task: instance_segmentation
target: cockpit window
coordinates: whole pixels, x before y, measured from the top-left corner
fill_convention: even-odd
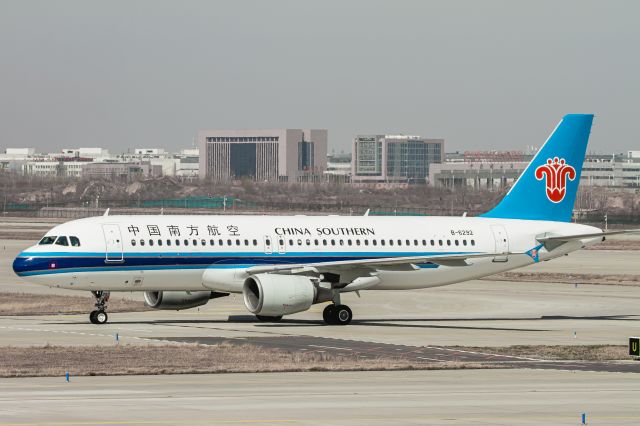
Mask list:
[[[56,245],[67,246],[69,245],[68,240],[66,236],[62,236],[58,237],[55,243]]]
[[[70,236],[69,238],[71,245],[71,246],[78,247],[80,246],[80,241],[77,237],[73,236]]]
[[[48,245],[53,244],[57,237],[55,236],[44,236],[39,243],[39,245]]]

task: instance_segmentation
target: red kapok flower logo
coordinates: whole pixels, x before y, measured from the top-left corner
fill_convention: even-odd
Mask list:
[[[553,160],[549,158],[546,164],[539,166],[535,171],[535,176],[537,180],[546,179],[546,194],[548,199],[554,203],[558,203],[562,201],[566,194],[566,188],[567,178],[573,181],[576,176],[576,170],[571,166],[565,163],[565,159],[560,159],[555,156]]]

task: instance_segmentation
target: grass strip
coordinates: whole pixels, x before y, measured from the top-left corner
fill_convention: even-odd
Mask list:
[[[2,292],[0,295],[0,316],[23,316],[44,315],[67,314],[85,314],[94,309],[95,300],[93,297],[77,296],[32,294],[26,293]],[[108,312],[137,312],[151,310],[142,303],[144,302],[128,300],[119,298],[112,298],[108,304],[109,307]]]
[[[188,374],[326,371],[371,371],[388,370],[489,368],[477,363],[417,361],[404,359],[400,357],[380,357],[376,358],[328,353],[289,351],[263,348],[251,345],[238,345],[224,343],[217,345],[182,344],[152,345],[78,346],[0,347],[0,377],[21,377],[64,376],[66,372],[73,376]]]

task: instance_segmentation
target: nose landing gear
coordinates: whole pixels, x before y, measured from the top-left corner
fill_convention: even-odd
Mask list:
[[[96,299],[96,303],[95,304],[96,310],[92,311],[89,316],[90,322],[94,324],[105,324],[108,320],[108,316],[106,312],[105,312],[107,307],[106,305],[108,301],[110,296],[110,292],[106,291],[93,291],[92,293]]]

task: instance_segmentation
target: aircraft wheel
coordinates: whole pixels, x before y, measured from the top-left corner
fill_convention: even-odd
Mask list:
[[[264,322],[278,322],[282,320],[283,316],[270,316],[256,315],[256,317],[259,321]]]
[[[334,323],[333,320],[333,312],[335,305],[333,304],[329,304],[324,308],[323,313],[323,319],[325,323],[330,325]]]
[[[346,325],[350,323],[353,317],[351,309],[346,305],[337,305],[332,311],[332,316],[333,324],[340,325]]]
[[[91,323],[96,324],[105,324],[108,320],[108,316],[106,312],[104,311],[99,310],[95,310],[90,313],[90,319]]]

